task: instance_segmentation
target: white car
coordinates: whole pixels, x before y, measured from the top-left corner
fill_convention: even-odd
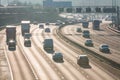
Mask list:
[[[93,46],[93,41],[90,39],[86,39],[85,44],[87,46]]]
[[[101,44],[99,48],[100,51],[103,52],[109,53],[110,51],[109,46],[106,44]]]

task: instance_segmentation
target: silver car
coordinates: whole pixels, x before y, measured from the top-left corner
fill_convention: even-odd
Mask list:
[[[110,52],[109,46],[106,44],[101,44],[99,48],[100,51],[103,52],[108,52],[106,53]]]
[[[89,60],[87,55],[79,55],[77,58],[77,64],[83,66],[81,65],[88,66],[89,64]]]

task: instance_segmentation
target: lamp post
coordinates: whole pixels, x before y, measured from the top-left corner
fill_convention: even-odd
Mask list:
[[[1,0],[0,1],[0,7],[1,5]]]
[[[115,12],[114,11],[113,13],[114,9],[116,9],[117,19],[117,23],[116,21],[118,27],[118,16],[116,4],[116,0],[112,0],[112,10],[113,8],[112,13],[112,28],[113,26],[114,19],[113,21],[114,17],[113,17]]]

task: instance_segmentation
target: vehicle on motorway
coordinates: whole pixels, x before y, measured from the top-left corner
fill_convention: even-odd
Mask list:
[[[93,20],[92,24],[93,26],[93,30],[99,30],[100,29],[100,25],[101,21],[99,20]]]
[[[16,50],[16,44],[15,40],[13,40],[11,39],[8,44],[8,49],[11,50]]]
[[[30,21],[21,21],[21,29],[22,35],[23,37],[25,33],[29,33],[30,31]]]
[[[45,28],[45,32],[49,32],[48,33],[50,32],[50,28]]]
[[[39,28],[42,29],[44,28],[44,25],[42,24],[38,24]]]
[[[109,53],[110,51],[109,46],[106,44],[102,44],[99,46],[99,50],[102,52]]]
[[[17,27],[13,26],[8,25],[7,27],[6,25],[6,42],[8,46],[8,49],[11,50],[16,50],[16,28]]]
[[[87,55],[79,55],[77,58],[77,64],[79,64],[81,66],[88,66],[89,64],[89,60]]]
[[[90,37],[90,33],[89,30],[83,30],[82,32],[82,36],[88,38]]]
[[[82,30],[79,26],[79,28],[76,28],[76,32],[82,32]]]
[[[57,20],[55,24],[56,25],[62,25],[63,23],[61,20]]]
[[[54,49],[53,44],[53,39],[49,38],[44,39],[44,40],[43,44],[44,42],[43,46],[44,50],[49,51],[53,51],[53,47]]]
[[[77,23],[77,20],[70,18],[72,19],[69,19],[65,20],[65,24],[73,24]]]
[[[89,22],[87,21],[83,21],[82,24],[83,28],[88,28],[89,24]]]
[[[93,41],[90,39],[86,39],[85,41],[85,45],[88,46],[93,46]]]
[[[50,25],[50,23],[48,22],[46,22],[45,25]]]
[[[27,38],[25,39],[24,40],[24,46],[29,47],[31,47],[31,40]]]
[[[36,25],[39,23],[36,21],[34,21],[33,24]]]
[[[60,62],[63,61],[63,54],[60,52],[55,52],[52,57],[54,61]]]

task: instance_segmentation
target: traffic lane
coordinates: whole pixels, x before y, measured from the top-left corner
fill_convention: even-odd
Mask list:
[[[80,35],[76,35],[75,32],[74,30],[73,32],[74,26],[69,27],[68,25],[67,28],[66,26],[63,30],[63,33],[70,34],[72,35],[67,35],[65,36],[76,42],[79,44],[81,44],[87,48],[92,49],[94,51],[95,51],[101,55],[108,57],[113,60],[119,63],[120,62],[119,59],[120,56],[118,55],[119,51],[120,50],[115,50],[115,48],[112,49],[110,46],[111,52],[112,53],[116,53],[117,51],[117,54],[113,54],[109,55],[107,54],[103,54],[103,53],[99,51],[99,45],[102,44],[103,44],[101,38],[100,41],[98,41],[93,38],[94,39],[90,38],[93,40],[94,46],[95,47],[88,47],[84,45],[86,38],[82,37],[80,32]],[[68,30],[68,28],[69,28],[69,29]],[[104,39],[104,41],[105,41],[105,40]],[[110,41],[111,41],[111,40],[110,39]],[[117,45],[118,45],[118,44],[117,43]],[[113,52],[114,51],[116,52]]]
[[[60,80],[60,79],[54,71],[49,65],[49,61],[46,60],[43,55],[42,56],[40,51],[39,53],[39,51],[36,47],[36,45],[34,45],[33,41],[34,39],[34,41],[38,46],[37,47],[41,47],[41,46],[43,42],[41,41],[36,41],[36,37],[37,38],[40,36],[38,35],[42,33],[42,28],[41,31],[38,27],[34,32],[31,33],[35,35],[32,35],[32,45],[31,49],[28,49],[29,52],[28,55],[35,68],[36,69],[38,70],[36,70],[39,75],[39,78],[43,80],[49,80],[47,79],[56,80]],[[41,37],[40,40],[42,39]],[[31,52],[31,56],[30,54]]]
[[[58,48],[58,50],[59,50],[64,53],[65,56],[66,55],[68,57],[73,60],[72,61],[74,61],[74,63],[76,63],[76,56],[78,56],[79,55],[74,52],[74,51],[70,50],[70,48],[63,45],[60,41],[55,41],[55,38],[54,41],[55,41],[55,43],[57,43],[57,45],[55,44],[56,46],[54,46]],[[100,73],[96,71],[98,70],[98,68],[87,69],[86,72],[87,73],[92,76],[92,78],[95,78],[96,79],[97,78],[98,80],[101,80],[103,77],[104,79],[106,78],[107,79],[109,80],[109,79],[112,79],[111,76],[104,72],[104,70],[101,70],[103,73]],[[104,76],[99,74],[105,74],[108,75],[107,77]],[[93,64],[90,63],[90,64],[92,66]],[[61,47],[59,47],[60,45]],[[97,76],[96,74],[98,74]],[[100,76],[102,76],[101,78]],[[73,55],[74,55],[74,58]],[[96,76],[96,77],[93,77]],[[94,70],[94,69],[96,69]],[[91,73],[93,73],[91,74]],[[58,44],[59,44],[59,45]],[[76,54],[76,55],[75,54]],[[108,77],[109,76],[109,77]],[[113,80],[114,80],[114,79]]]
[[[23,56],[19,50],[18,46],[16,50],[17,51],[12,52],[14,51],[8,51],[10,50],[6,49],[7,53],[10,63],[12,70],[14,80],[21,80],[25,79],[26,80],[26,79],[33,80],[34,80],[33,74],[31,72],[30,67],[29,69],[28,64]]]
[[[30,67],[29,69],[28,64],[26,60],[21,53],[18,47],[19,46],[15,46],[17,47],[16,51],[9,51],[7,47],[9,46],[4,46],[6,47],[5,51],[6,50],[9,61],[12,69],[13,76],[15,80],[21,80],[25,79],[34,80],[33,74],[31,72]],[[17,35],[20,31],[20,28],[17,27]]]
[[[78,80],[80,76],[80,73],[78,73],[78,71],[74,68],[72,66],[69,66],[68,62],[66,65],[65,63],[57,63],[53,61],[51,57],[53,56],[51,54],[49,54],[46,51],[45,54],[48,54],[47,56],[51,59],[52,62],[63,72],[63,75],[65,75],[67,77],[67,79],[74,79],[74,80]],[[41,40],[42,37],[41,36],[39,36],[40,38],[34,40],[39,40],[40,39]],[[48,34],[44,34],[44,36],[49,36]],[[79,75],[77,75],[72,72],[78,73]],[[82,78],[83,80],[87,80],[84,77]],[[35,42],[38,42],[38,41],[35,41]],[[41,47],[42,48],[42,46]],[[68,69],[68,68],[70,68]],[[41,42],[42,42],[42,41]],[[43,50],[44,51],[44,50]],[[68,66],[69,66],[69,67]],[[57,70],[57,69],[56,69]]]

